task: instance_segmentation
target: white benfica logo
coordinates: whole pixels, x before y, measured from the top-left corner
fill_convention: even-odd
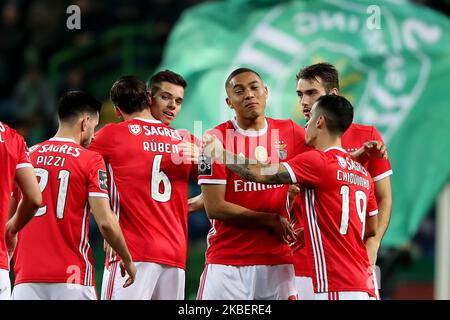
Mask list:
[[[347,167],[347,163],[345,159],[340,156],[337,155],[336,157],[337,157],[339,165],[344,169]]]
[[[134,124],[135,125],[131,125],[127,126],[129,127],[130,134],[131,133],[136,136],[140,134],[142,130],[140,125]]]

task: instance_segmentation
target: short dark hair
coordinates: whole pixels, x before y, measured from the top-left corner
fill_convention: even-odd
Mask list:
[[[188,86],[186,81],[181,75],[174,72],[170,70],[166,69],[166,70],[158,72],[151,77],[148,84],[148,88],[151,92],[153,95],[160,89],[159,84],[163,83],[161,82],[166,82],[183,87],[184,89]]]
[[[78,117],[84,113],[94,114],[101,112],[102,104],[90,94],[84,91],[69,91],[64,94],[60,97],[58,104],[58,116],[61,122],[66,122],[71,121]]]
[[[142,111],[149,107],[149,102],[148,98],[145,84],[142,80],[137,77],[132,75],[120,77],[113,85],[110,91],[110,98],[114,106],[120,108],[124,113],[129,114]]]
[[[299,71],[296,77],[297,81],[301,79],[312,80],[318,80],[319,77],[324,87],[327,92],[335,88],[339,89],[339,77],[337,69],[331,64],[322,62],[308,66],[304,68]]]
[[[342,96],[334,95],[324,95],[319,98],[316,105],[315,110],[316,115],[324,115],[326,119],[326,124],[328,129],[332,134],[339,135],[343,135],[348,128],[351,124],[353,120],[353,106],[347,99]]]
[[[259,74],[259,73],[254,70],[247,68],[244,67],[236,69],[230,73],[225,82],[225,89],[227,89],[229,85],[231,80],[236,76],[242,73],[249,72],[253,73],[258,76],[261,80],[262,82],[262,78]]]

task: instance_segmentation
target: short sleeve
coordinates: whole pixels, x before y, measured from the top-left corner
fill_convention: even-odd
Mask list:
[[[198,164],[198,185],[208,184],[221,185],[226,185],[227,181],[227,177],[226,166],[222,163],[213,160],[209,157],[200,154]]]
[[[370,158],[367,164],[367,168],[372,177],[374,182],[381,180],[389,176],[393,173],[389,159],[377,158]],[[376,140],[384,142],[378,130],[374,126],[373,128],[371,140]]]
[[[18,158],[16,168],[16,170],[22,168],[33,168],[30,159],[26,145],[25,141],[24,141],[23,137],[19,136],[18,137]]]
[[[311,185],[318,186],[321,182],[321,178],[325,168],[325,164],[326,160],[324,154],[317,150],[313,150],[298,155],[286,162],[282,162],[282,165],[284,165],[289,173],[290,176],[293,183],[297,183],[301,185]]]
[[[88,189],[89,193],[89,197],[99,197],[108,198],[108,189],[107,174],[105,165],[104,161],[100,155],[97,152],[92,158],[89,164],[90,171],[89,172],[89,185]]]
[[[378,213],[378,208],[376,199],[374,191],[374,185],[372,181],[370,185],[368,204],[367,205],[367,217],[371,217],[377,215]]]

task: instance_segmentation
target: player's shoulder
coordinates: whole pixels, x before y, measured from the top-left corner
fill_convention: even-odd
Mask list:
[[[98,130],[98,132],[107,132],[109,133],[118,130],[120,130],[126,126],[125,124],[125,120],[124,122],[112,123],[108,123],[103,126],[103,127]]]
[[[352,123],[351,125],[345,134],[351,137],[354,136],[359,136],[363,138],[365,139],[363,140],[383,140],[381,135],[377,128],[375,126]]]
[[[85,160],[90,161],[103,161],[103,159],[100,153],[96,151],[89,149],[86,148],[82,146],[78,146],[76,147],[80,149],[80,156],[84,158]]]
[[[299,154],[298,157],[302,157],[304,162],[306,160],[312,162],[317,162],[317,161],[321,162],[325,162],[330,158],[330,154],[326,152],[316,149],[312,148],[308,150]]]
[[[224,131],[226,131],[228,129],[232,129],[234,130],[235,128],[232,121],[230,120],[228,120],[214,127],[213,130]]]
[[[268,117],[266,117],[267,122],[269,126],[273,126],[282,128],[285,127],[291,127],[297,124],[292,120],[290,119],[276,119]]]
[[[7,136],[9,141],[11,139],[18,140],[24,140],[23,136],[18,133],[17,130],[14,129],[7,125],[6,123],[0,122],[0,133],[3,133],[5,137],[6,136]]]
[[[377,130],[374,126],[370,125],[359,124],[357,123],[352,123],[348,129],[347,131],[350,133],[352,133],[362,135],[372,135],[373,132]]]

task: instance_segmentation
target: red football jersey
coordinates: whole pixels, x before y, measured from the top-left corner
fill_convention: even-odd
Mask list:
[[[2,122],[0,122],[0,204],[0,269],[9,270],[9,264],[5,236],[5,229],[8,216],[11,195],[14,185],[14,181],[16,170],[25,167],[32,167],[26,152],[26,145],[22,136]]]
[[[346,151],[351,152],[358,150],[365,142],[375,140],[384,141],[376,127],[352,123],[351,125],[344,134],[342,138],[342,146]],[[373,181],[378,181],[388,176],[392,175],[392,171],[390,161],[382,158],[370,158],[364,165],[372,177]],[[314,273],[314,268],[307,262],[307,251],[311,249],[306,244],[305,247],[294,254],[294,263],[296,276],[307,276],[312,277]],[[299,219],[300,221],[304,219],[304,215],[301,215]],[[293,209],[299,208],[296,203]]]
[[[178,131],[156,120],[148,120],[137,118],[116,124],[109,124],[99,130],[90,146],[92,150],[98,151],[105,159],[111,180],[110,187],[110,195],[112,208],[119,218],[119,222],[134,262],[153,262],[185,269],[187,248],[187,227],[188,211],[187,206],[189,177],[192,171],[192,164],[184,159],[180,154],[178,145],[184,138]],[[192,136],[185,139],[193,141]],[[117,258],[111,257],[110,262]]]
[[[36,173],[43,198],[42,205],[35,216],[23,230],[19,232],[18,243],[14,257],[15,284],[37,282],[82,284],[88,286],[94,286],[94,265],[88,236],[89,232],[90,210],[87,197],[103,197],[108,198],[106,172],[104,161],[98,153],[85,149],[71,139],[55,137],[30,148],[30,157]]]
[[[373,180],[365,168],[351,157],[345,150],[338,148],[330,148],[322,152],[316,149],[302,154],[284,164],[288,170],[293,181],[301,185],[302,208],[305,218],[305,237],[306,243],[311,249],[309,259],[313,263],[315,270],[313,277],[314,288],[316,293],[343,291],[364,291],[374,296],[372,274],[364,241],[365,222],[367,217],[376,215],[378,211],[374,191]]]
[[[349,152],[357,151],[365,142],[373,140],[379,140],[384,142],[379,132],[375,127],[366,125],[356,124],[352,123],[342,137],[342,144],[343,148]],[[371,158],[364,165],[371,175],[374,182],[378,181],[388,176],[392,175],[392,171],[391,166],[389,159],[377,158]]]
[[[234,265],[270,265],[292,263],[292,254],[288,245],[284,244],[266,230],[261,230],[236,227],[225,222],[213,219],[207,239],[208,245],[206,256],[206,263]],[[236,154],[242,154],[248,158],[275,163],[294,157],[298,151],[306,147],[304,143],[304,129],[290,120],[278,120],[266,118],[265,128],[258,131],[241,129],[238,125],[236,119],[225,122],[209,132],[218,137],[224,144],[225,148]],[[267,185],[248,181],[235,174],[222,164],[208,161],[199,161],[199,184],[219,184],[226,185],[225,201],[239,205],[255,211],[281,214],[287,217],[286,199],[288,186],[284,185]]]

